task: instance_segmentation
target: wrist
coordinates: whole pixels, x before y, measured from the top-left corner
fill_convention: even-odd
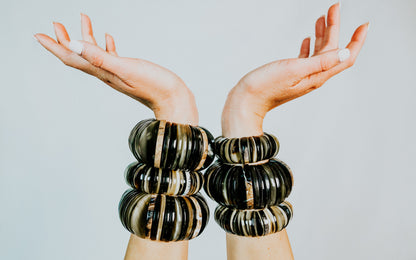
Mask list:
[[[180,124],[188,124],[196,126],[199,122],[198,111],[196,105],[195,99],[193,93],[188,89],[186,88],[181,90],[177,90],[169,96],[169,98],[160,102],[152,108],[156,119],[161,120],[165,120],[170,122],[174,122]]]
[[[264,106],[258,104],[256,97],[247,91],[242,85],[239,84],[233,88],[228,95],[222,114],[221,122],[222,126],[222,135],[225,137],[233,137],[256,136],[264,134],[262,128],[264,118],[267,111],[264,108]]]

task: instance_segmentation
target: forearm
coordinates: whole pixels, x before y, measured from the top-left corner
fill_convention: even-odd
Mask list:
[[[155,260],[163,260],[167,259],[176,260],[182,260],[187,259],[188,253],[188,241],[168,242],[154,241],[147,239],[143,239],[136,236],[132,234],[129,241],[125,256],[125,260],[146,260],[150,259]]]
[[[248,136],[257,136],[263,134],[262,124],[266,112],[261,106],[257,106],[246,92],[242,91],[241,88],[235,87],[230,93],[227,99],[222,116],[222,136],[232,138]],[[226,233],[227,249],[227,256],[228,260],[270,259],[294,259],[286,230],[285,228],[280,232],[260,237],[246,237],[234,235]]]
[[[227,260],[249,260],[258,259],[267,260],[274,259],[285,260],[294,259],[287,233],[285,228],[282,231],[272,234],[266,236],[258,237],[246,237],[234,235],[228,233],[226,234],[227,252]]]

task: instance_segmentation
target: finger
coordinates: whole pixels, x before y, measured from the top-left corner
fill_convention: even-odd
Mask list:
[[[93,44],[96,45],[97,45],[96,41],[93,35],[93,33],[92,24],[90,18],[85,14],[81,13],[81,26],[82,38],[83,40]]]
[[[304,39],[301,45],[300,53],[298,57],[301,58],[308,58],[310,53],[310,42],[311,38],[309,37],[308,37]]]
[[[120,59],[115,56],[110,54],[101,48],[95,45],[88,42],[82,41],[78,41],[74,40],[70,42],[69,47],[74,53],[76,53],[85,59],[94,66],[105,70],[117,75],[120,73],[123,73],[123,64],[120,63]]]
[[[93,66],[86,60],[80,56],[58,43],[53,39],[47,35],[43,34],[36,34],[35,36],[39,43],[49,51],[61,60],[64,64],[84,71],[97,77],[97,70],[92,69]]]
[[[350,41],[346,47],[350,52],[350,57],[340,64],[332,69],[328,71],[323,75],[329,79],[329,78],[354,65],[359,53],[361,50],[366,38],[369,26],[369,23],[367,23],[359,26],[355,31]]]
[[[77,54],[66,48],[58,43],[53,39],[47,35],[43,34],[34,34],[35,38],[39,41],[40,44],[57,57],[66,65],[83,71],[98,78],[115,89],[132,97],[138,99],[128,92],[131,87],[124,82],[115,75],[109,72],[99,68],[93,66],[86,60]]]
[[[55,33],[58,43],[62,44],[63,46],[68,47],[69,41],[70,43],[70,38],[67,32],[65,27],[60,23],[56,22],[53,22],[54,29]]]
[[[323,46],[323,42],[325,34],[326,27],[325,22],[325,15],[322,15],[322,16],[318,18],[315,24],[315,40],[314,55],[318,53],[320,53],[319,52]]]
[[[325,35],[323,41],[321,52],[338,48],[339,39],[340,17],[340,3],[338,3],[331,6],[328,11],[327,20],[327,25],[325,31]]]
[[[350,67],[354,64],[359,53],[365,41],[368,30],[369,22],[358,27],[355,31],[347,47],[350,53],[350,56],[341,62],[337,65],[326,71],[319,72],[311,75],[305,78],[300,82],[296,88],[303,89],[309,91],[319,87],[330,78],[346,69]]]
[[[106,33],[105,35],[106,45],[106,51],[111,54],[117,56],[116,49],[113,37],[109,34]]]
[[[310,75],[330,70],[331,69],[347,59],[350,54],[348,49],[341,50],[334,50],[319,54],[314,56],[307,59],[299,59],[295,61],[291,67],[293,70],[297,70],[299,78],[300,80]]]

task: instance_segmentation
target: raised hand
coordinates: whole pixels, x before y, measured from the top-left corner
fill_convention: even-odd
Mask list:
[[[300,53],[298,58],[279,60],[262,66],[246,74],[229,93],[222,115],[223,135],[237,137],[242,136],[261,135],[263,119],[267,112],[276,107],[322,86],[328,79],[353,65],[364,43],[368,29],[368,23],[362,25],[357,28],[345,49],[338,49],[340,18],[340,5],[338,3],[331,6],[326,17],[322,16],[316,21],[315,32],[315,42],[314,53],[310,57],[310,38],[304,39],[301,45]]]
[[[198,120],[198,115],[194,97],[192,93],[186,86],[182,79],[172,72],[167,69],[148,61],[134,58],[121,57],[117,56],[114,40],[112,36],[107,33],[105,37],[106,43],[106,50],[98,46],[94,37],[90,18],[86,14],[81,14],[82,41],[71,41],[69,36],[65,28],[62,24],[54,22],[54,27],[57,41],[47,35],[38,33],[34,35],[41,45],[57,57],[66,65],[83,71],[98,78],[113,88],[139,101],[154,111],[156,118],[161,119],[165,119],[179,123],[192,124],[197,124]]]

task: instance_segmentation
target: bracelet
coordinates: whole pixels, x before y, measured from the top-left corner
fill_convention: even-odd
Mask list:
[[[189,125],[172,123],[164,120],[147,119],[141,121],[134,127],[129,136],[129,146],[131,151],[137,160],[158,168],[175,170],[180,169],[196,170],[203,169],[210,165],[214,159],[214,153],[212,147],[213,141],[213,137],[210,132],[203,128]]]
[[[206,226],[209,216],[209,209],[205,200],[199,193],[192,196],[169,196],[161,194],[148,194],[132,189],[126,191],[123,195],[119,204],[119,216],[124,227],[132,233],[140,237],[160,241],[176,241],[192,239],[202,233]]]
[[[273,135],[266,133],[260,136],[256,136],[237,138],[226,138],[221,136],[214,139],[214,147],[215,153],[219,158],[225,162],[233,164],[246,164],[253,163],[275,157],[279,151],[280,145],[278,139]]]
[[[205,179],[204,189],[209,197],[221,205],[233,208],[242,209],[260,209],[268,206],[277,205],[283,202],[289,195],[292,189],[293,183],[293,177],[290,168],[282,161],[278,159],[270,159],[269,161],[260,165],[251,165],[240,166],[229,164],[225,164],[221,161],[217,161],[206,170],[204,175]]]
[[[172,123],[164,120],[147,119],[137,123],[130,133],[128,143],[131,151],[138,161],[129,165],[125,171],[125,181],[133,188],[126,191],[121,198],[118,209],[121,222],[128,231],[142,238],[160,241],[173,241],[188,240],[196,237],[202,233],[209,221],[209,208],[206,201],[198,192],[204,184],[203,175],[197,170],[207,168],[214,160],[213,143],[213,138],[210,132],[203,128],[189,125]]]
[[[152,193],[170,195],[191,195],[197,193],[201,188],[204,182],[202,174],[198,171],[193,172],[186,170],[173,170],[156,168],[145,164],[141,162],[132,162],[127,168],[125,172],[125,177],[126,183],[137,190],[148,193]]]
[[[245,210],[234,209],[218,205],[214,213],[216,222],[227,232],[235,235],[256,237],[257,236],[263,236],[281,231],[287,226],[293,215],[292,205],[288,202],[285,201],[279,205],[270,206],[263,209]]]
[[[277,138],[270,134],[264,133],[263,135],[238,138],[231,138],[217,137],[214,141],[214,150],[218,158],[214,164],[207,168],[204,174],[205,179],[204,188],[209,197],[219,203],[214,213],[216,222],[227,232],[241,236],[262,236],[281,231],[287,226],[293,215],[292,205],[284,200],[290,195],[293,184],[293,175],[291,169],[281,160],[273,157],[277,155],[280,146]]]

